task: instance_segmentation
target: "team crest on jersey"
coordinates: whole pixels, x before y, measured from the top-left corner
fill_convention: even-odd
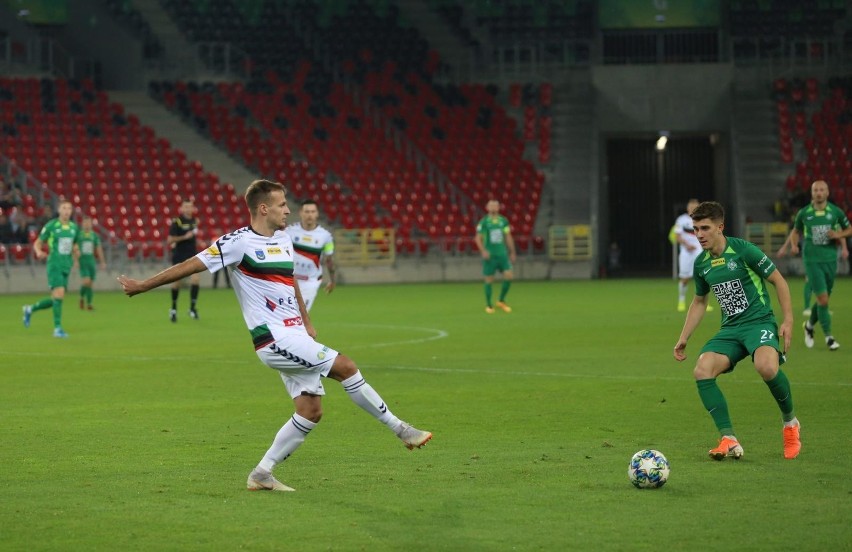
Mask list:
[[[727,263],[727,268],[732,271],[737,269],[738,267],[737,263],[733,260],[732,260]]]
[[[826,219],[831,220],[833,217],[832,213],[827,213],[826,215]]]
[[[264,251],[261,249],[257,249],[256,251],[255,249],[255,254],[258,260],[265,260],[266,257]]]

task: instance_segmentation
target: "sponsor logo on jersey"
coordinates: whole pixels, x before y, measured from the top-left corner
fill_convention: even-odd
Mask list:
[[[716,267],[725,265],[726,261],[724,258],[716,258],[718,259],[713,259],[711,262],[711,267]]]
[[[256,251],[255,249],[255,254],[258,260],[265,260],[266,257],[264,251],[261,249],[257,249]]]
[[[303,242],[311,243],[313,240],[310,235],[306,235],[301,238]]]
[[[274,255],[278,254],[278,255],[282,254],[282,250],[278,247],[271,247],[267,248],[266,253],[270,255]]]
[[[294,318],[284,319],[283,322],[285,326],[286,327],[298,326],[302,325],[302,318],[300,317],[292,317]]]

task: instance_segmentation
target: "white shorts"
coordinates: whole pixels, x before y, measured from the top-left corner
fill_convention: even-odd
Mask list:
[[[679,256],[679,278],[683,279],[692,278],[694,270],[694,263],[699,254],[703,251],[701,247],[696,247],[695,251],[688,251],[682,247]]]
[[[269,367],[280,372],[281,377],[291,397],[295,398],[304,393],[315,395],[325,395],[321,379],[328,375],[339,352],[319,343],[305,333],[293,333],[270,345],[258,350],[257,354],[261,361]]]
[[[307,310],[309,310],[314,302],[322,283],[322,280],[316,279],[304,280],[298,279],[298,286]]]

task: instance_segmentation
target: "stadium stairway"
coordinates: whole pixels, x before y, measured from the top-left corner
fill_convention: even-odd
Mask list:
[[[572,82],[554,82],[554,92],[552,105],[553,121],[552,150],[560,153],[555,155],[551,174],[545,183],[553,203],[551,221],[542,220],[545,213],[541,213],[536,228],[536,232],[545,231],[548,224],[586,224],[590,223],[591,194],[597,193],[596,181],[597,177],[596,169],[599,157],[595,127],[595,100],[591,88],[578,84],[579,79],[576,75]],[[548,208],[543,201],[542,212]],[[542,229],[542,222],[547,222]]]
[[[452,67],[459,68],[468,66],[471,58],[474,54],[466,44],[448,28],[447,24],[442,19],[434,10],[431,2],[423,0],[398,0],[398,5],[401,16],[416,27],[422,36],[428,40],[430,47],[437,51],[443,61]]]
[[[124,91],[108,91],[110,101],[122,104],[127,112],[137,116],[141,124],[149,126],[160,136],[168,139],[174,147],[184,151],[190,159],[196,159],[202,162],[205,169],[218,175],[222,183],[231,183],[240,195],[257,175],[251,172],[210,141],[200,135],[177,116],[144,92]]]
[[[740,201],[739,208],[740,217],[745,221],[763,222],[773,220],[773,203],[779,196],[783,188],[789,169],[782,164],[778,152],[777,124],[773,117],[775,106],[771,97],[765,92],[756,96],[742,92],[734,94],[732,119],[735,170],[737,175],[736,184]]]
[[[197,50],[183,35],[167,13],[159,0],[129,0],[132,6],[149,25],[152,32],[163,46],[165,53],[163,60],[169,60],[169,67],[160,68],[166,75],[161,74],[160,79],[167,75],[184,76],[194,73],[195,69],[202,66],[201,62],[197,59]]]

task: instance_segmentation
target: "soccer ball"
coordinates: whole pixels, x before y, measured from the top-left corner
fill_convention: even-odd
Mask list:
[[[670,471],[670,466],[668,461],[662,453],[656,450],[646,449],[635,453],[631,459],[628,470],[628,475],[631,482],[635,487],[643,489],[648,488],[658,488],[663,486],[667,481]]]

